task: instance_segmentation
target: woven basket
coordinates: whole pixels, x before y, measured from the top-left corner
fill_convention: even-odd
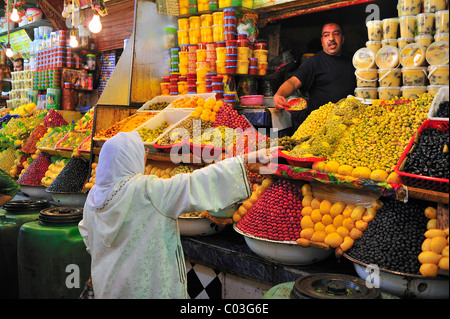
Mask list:
[[[177,16],[180,15],[178,0],[156,0],[157,12],[158,14],[165,15]]]

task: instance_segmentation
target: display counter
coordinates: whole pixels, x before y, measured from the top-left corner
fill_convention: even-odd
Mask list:
[[[357,276],[352,263],[348,260],[344,258],[338,259],[333,255],[322,261],[308,265],[297,266],[285,265],[271,262],[259,256],[252,252],[245,242],[244,237],[233,230],[233,227],[228,226],[221,232],[211,236],[197,237],[190,237],[182,236],[181,239],[186,260],[204,265],[204,266],[250,280],[264,283],[273,286],[285,282],[294,281],[301,276],[318,273],[331,273],[352,275]]]

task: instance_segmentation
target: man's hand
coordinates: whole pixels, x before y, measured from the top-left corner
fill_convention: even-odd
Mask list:
[[[275,94],[273,98],[275,108],[279,110],[282,110],[286,108],[284,107],[289,107],[289,105],[284,96],[277,94]]]

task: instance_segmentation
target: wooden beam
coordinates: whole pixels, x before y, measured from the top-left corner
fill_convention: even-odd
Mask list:
[[[52,0],[51,3],[47,0],[36,0],[36,2],[45,15],[48,20],[52,23],[54,29],[59,30],[66,30],[67,28],[65,20],[62,16],[63,6],[64,0]]]

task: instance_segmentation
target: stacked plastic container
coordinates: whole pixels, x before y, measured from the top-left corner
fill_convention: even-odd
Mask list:
[[[15,108],[24,104],[27,104],[29,101],[28,91],[33,88],[33,75],[32,71],[25,70],[21,71],[11,72],[11,90],[9,93],[9,100],[7,100],[7,107]]]
[[[420,94],[428,92],[436,94],[440,87],[449,85],[448,67],[449,57],[449,13],[446,0],[398,0],[398,17],[381,20],[375,20],[367,22],[368,41],[365,48],[358,49],[353,58],[353,63],[356,69],[355,73],[357,84],[355,91],[355,96],[369,99],[391,99],[396,97],[413,98]]]

